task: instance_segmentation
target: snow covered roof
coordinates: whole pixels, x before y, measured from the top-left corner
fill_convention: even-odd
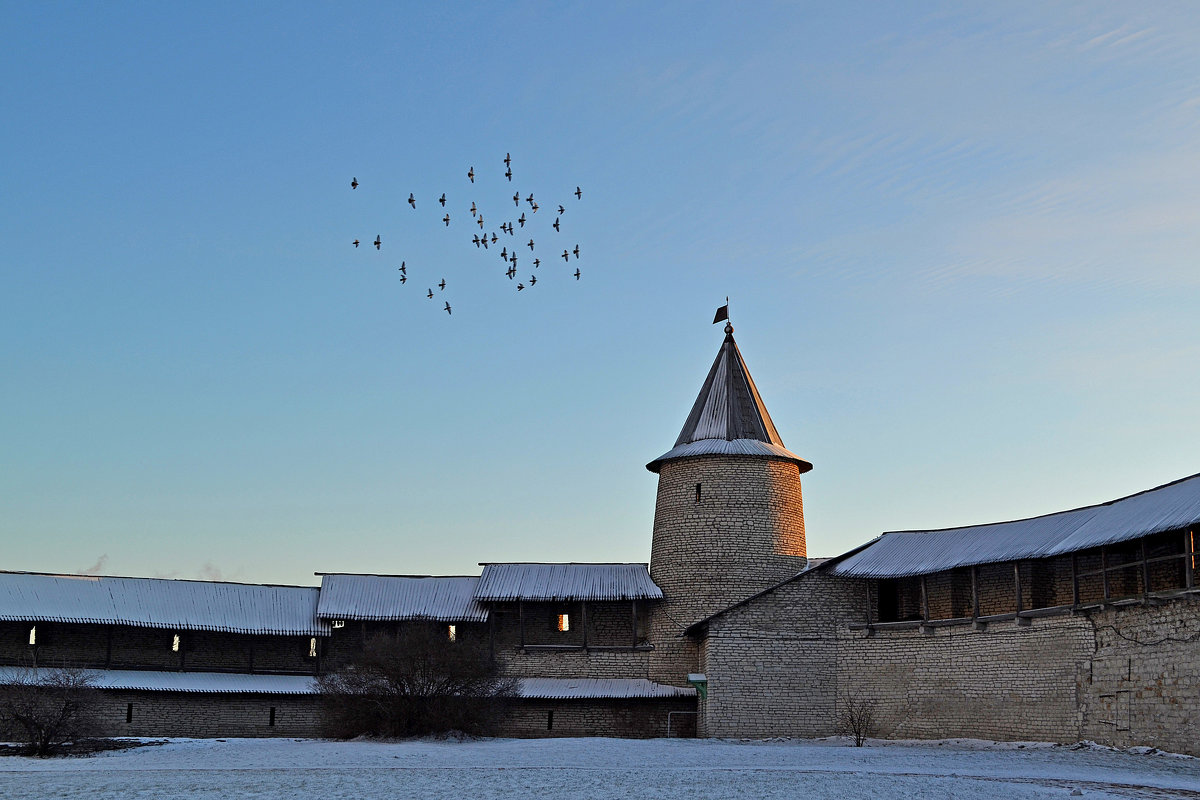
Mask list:
[[[147,670],[78,670],[90,679],[92,687],[108,689],[212,693],[315,694],[317,690],[314,679],[310,676],[161,671]],[[0,684],[7,684],[19,679],[34,679],[53,670],[47,668],[0,667]]]
[[[319,589],[312,587],[260,585],[166,579],[0,572],[0,621],[50,621],[110,624],[195,630],[290,635],[328,635],[328,625],[316,618]]]
[[[645,679],[552,678],[524,678],[519,681],[517,696],[530,699],[648,698],[694,697],[697,691],[690,687],[679,687],[656,683]]]
[[[474,599],[480,577],[438,577],[324,574],[322,580],[317,616],[326,620],[405,620],[424,619],[440,621],[487,621],[488,609]]]
[[[583,600],[595,601],[639,599],[663,599],[662,591],[650,578],[646,563],[609,564],[546,563],[501,563],[485,565],[475,597],[482,601],[526,601]]]
[[[1057,556],[1166,531],[1184,529],[1200,524],[1200,475],[1193,476],[1106,503],[1021,520],[937,530],[889,532],[826,568],[830,574],[854,577],[889,578],[931,573],[964,566]]]
[[[801,473],[811,470],[812,465],[786,449],[761,398],[733,337],[733,327],[727,324],[725,338],[673,448],[647,465],[649,471],[658,472],[665,461],[692,456],[719,455],[768,456],[797,463]]]

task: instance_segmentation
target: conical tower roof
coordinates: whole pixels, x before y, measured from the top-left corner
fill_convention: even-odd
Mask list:
[[[663,462],[679,458],[709,455],[761,456],[783,459],[796,463],[802,473],[812,470],[812,465],[786,449],[761,398],[733,337],[733,328],[728,323],[725,328],[725,338],[683,427],[673,449],[646,465],[651,472],[658,472]]]

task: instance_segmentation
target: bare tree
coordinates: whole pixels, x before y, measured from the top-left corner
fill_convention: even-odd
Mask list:
[[[496,664],[484,653],[463,643],[448,640],[444,626],[411,624],[393,636],[380,635],[367,640],[360,655],[334,671],[317,679],[324,700],[325,726],[330,736],[349,737],[365,734],[394,737],[452,732],[486,733],[502,711],[505,698],[514,694],[515,680],[502,677]]]
[[[81,670],[62,668],[36,668],[17,672],[9,676],[5,685],[0,686],[0,727],[27,744],[31,754],[42,757],[51,755],[64,743],[91,735],[96,729],[99,692],[92,684],[91,678]]]
[[[876,732],[876,724],[875,715],[878,704],[876,700],[863,697],[848,690],[841,693],[839,697],[838,722],[839,732],[843,735],[852,736],[855,747],[862,747],[867,739]]]

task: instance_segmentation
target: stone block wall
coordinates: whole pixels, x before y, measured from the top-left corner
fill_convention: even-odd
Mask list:
[[[100,734],[111,736],[216,738],[221,737],[311,737],[320,735],[320,708],[317,696],[119,691],[103,691],[98,711]]]
[[[864,621],[866,597],[862,582],[811,572],[711,621],[700,646],[700,668],[708,677],[708,699],[701,702],[700,735],[725,737],[818,736],[836,734],[840,703],[847,694],[876,702],[879,735],[895,738],[962,737],[1070,742],[1085,738],[1116,745],[1141,744],[1200,755],[1200,600],[1189,594],[1150,605],[1134,605],[1029,619],[899,629],[853,630]]]
[[[524,700],[512,706],[498,731],[498,735],[525,738],[600,736],[632,738],[648,738],[665,737],[668,733],[668,716],[671,712],[670,729],[672,737],[694,737],[696,730],[695,700],[689,698],[668,699]]]

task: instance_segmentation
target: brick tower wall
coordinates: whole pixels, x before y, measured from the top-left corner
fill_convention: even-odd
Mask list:
[[[652,679],[679,685],[698,668],[695,642],[681,636],[685,627],[800,572],[807,565],[800,474],[796,463],[766,458],[727,456],[706,456],[669,461],[661,465],[654,522],[650,574],[666,598],[653,612],[650,638],[655,647],[651,660]]]

